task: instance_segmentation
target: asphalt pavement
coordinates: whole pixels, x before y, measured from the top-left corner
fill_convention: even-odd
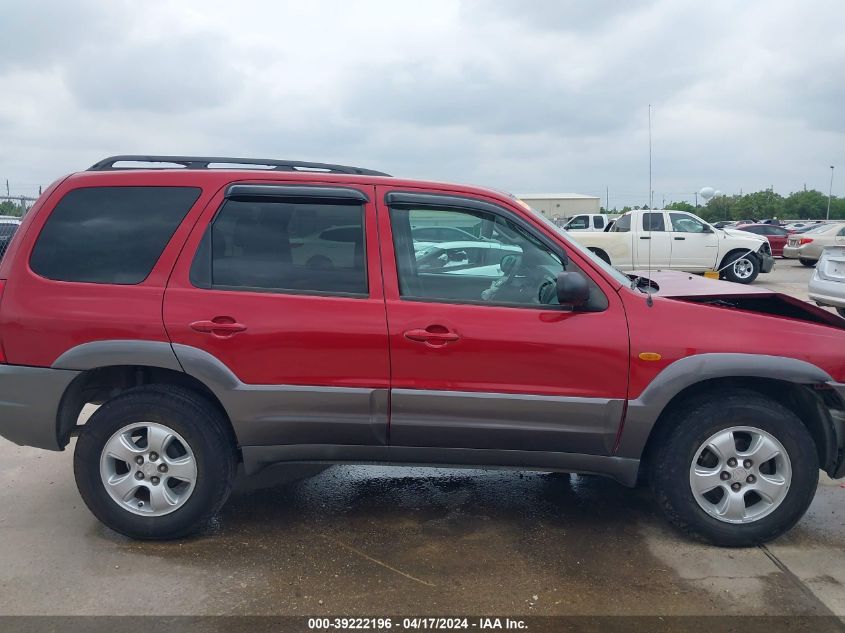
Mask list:
[[[335,466],[305,480],[269,487],[273,478],[243,482],[210,528],[198,537],[172,542],[138,542],[120,536],[99,524],[82,503],[73,481],[71,448],[58,454],[0,442],[0,615],[467,615],[694,615],[845,616],[845,485],[823,478],[809,513],[792,532],[763,548],[723,549],[696,544],[667,526],[645,489],[630,490],[604,478],[558,474],[395,467]],[[810,269],[779,259],[775,271],[756,282],[805,299]]]

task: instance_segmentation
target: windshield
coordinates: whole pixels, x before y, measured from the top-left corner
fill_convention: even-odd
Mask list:
[[[631,286],[631,279],[597,256],[591,251],[570,239],[563,230],[538,211],[526,205],[523,206],[528,209],[544,224],[554,230],[558,235],[562,236],[566,244],[569,249],[576,250],[590,260],[598,267],[605,271],[617,281],[621,284],[627,286]]]

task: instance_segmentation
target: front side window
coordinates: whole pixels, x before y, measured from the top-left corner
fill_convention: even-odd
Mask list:
[[[539,307],[558,304],[555,290],[557,274],[578,269],[573,263],[564,264],[561,258],[521,227],[501,216],[483,211],[467,210],[399,208],[391,207],[390,211],[401,297],[408,299]],[[434,245],[419,241],[412,227],[427,223],[440,223],[446,226],[456,226],[482,238],[478,242],[455,241]],[[606,306],[606,299],[596,285],[592,294],[601,310]]]
[[[195,285],[219,289],[364,295],[368,292],[365,251],[364,210],[361,205],[295,203],[268,199],[247,200],[229,199],[220,209],[197,253],[190,277]]]
[[[89,187],[71,190],[58,203],[47,220],[35,244],[30,260],[31,269],[42,277],[60,281],[118,284],[139,284],[149,275],[171,237],[201,193],[201,189],[186,187]]]
[[[670,219],[673,231],[687,233],[704,233],[708,232],[708,228],[706,224],[700,220],[690,215],[682,213],[670,213]]]

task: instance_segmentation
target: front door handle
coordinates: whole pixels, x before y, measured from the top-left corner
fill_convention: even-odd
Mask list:
[[[247,327],[230,317],[216,317],[212,320],[204,320],[192,322],[190,325],[191,329],[203,333],[209,333],[219,337],[227,337],[239,332],[245,331]]]
[[[680,237],[676,236],[675,238],[674,236],[674,240],[678,241],[682,241],[687,239],[684,237]]]
[[[453,332],[442,326],[433,325],[425,329],[414,329],[404,332],[404,337],[410,341],[423,343],[430,347],[440,347],[452,342],[456,342],[460,340],[460,336]]]
[[[640,236],[640,238],[638,239],[645,240],[649,240],[652,238],[649,236]]]

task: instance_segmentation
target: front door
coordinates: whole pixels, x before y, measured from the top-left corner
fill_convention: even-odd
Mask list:
[[[379,217],[392,369],[390,446],[539,451],[605,454],[612,452],[626,395],[628,366],[628,339],[626,318],[616,291],[577,252],[565,253],[551,230],[540,229],[502,201],[466,199],[442,192],[379,189]],[[553,282],[558,272],[583,271],[592,281],[589,308],[575,312],[556,304]],[[458,227],[471,237],[455,244],[418,245],[413,230],[438,225]],[[486,257],[474,261],[471,252],[483,251]]]
[[[669,212],[670,233],[673,244],[671,258],[671,268],[689,271],[703,271],[713,269],[717,263],[719,237],[709,226],[693,215],[682,212]]]
[[[386,445],[389,374],[388,347],[372,187],[307,187],[297,183],[295,187],[277,184],[235,184],[220,193],[208,206],[185,246],[165,293],[164,321],[179,361],[187,372],[214,382],[244,445],[306,445],[311,444]]]

